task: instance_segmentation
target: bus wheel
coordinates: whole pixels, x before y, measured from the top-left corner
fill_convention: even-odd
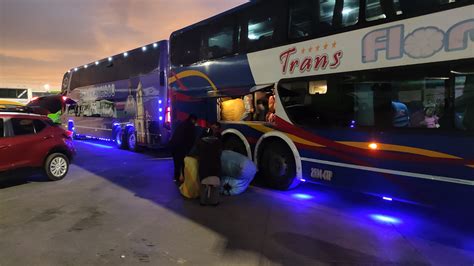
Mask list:
[[[126,149],[126,142],[124,140],[124,136],[123,132],[124,132],[122,128],[117,128],[116,131],[114,141],[115,139],[116,146],[120,149]]]
[[[133,127],[129,127],[127,130],[127,137],[126,135],[128,149],[131,151],[135,151],[135,152],[139,150],[138,147],[137,142],[137,138],[135,129]]]
[[[280,142],[271,142],[266,144],[259,165],[261,173],[261,177],[264,181],[266,185],[274,189],[285,190],[289,189],[292,185],[296,176],[296,165],[294,155],[288,146]]]
[[[224,135],[223,146],[223,150],[228,150],[236,152],[241,154],[245,156],[248,156],[246,148],[244,144],[241,140],[241,139],[234,135],[230,135],[226,137]]]

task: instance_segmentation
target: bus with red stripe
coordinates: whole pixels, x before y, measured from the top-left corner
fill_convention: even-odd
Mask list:
[[[224,147],[241,153],[254,161],[265,184],[276,189],[290,189],[305,181],[358,191],[392,200],[433,204],[472,202],[474,189],[474,30],[474,6],[472,1],[343,0],[337,1],[288,0],[264,0],[250,2],[172,33],[170,40],[170,70],[168,78],[173,121],[183,120],[190,113],[197,114],[203,126],[218,120],[224,125],[223,139]]]

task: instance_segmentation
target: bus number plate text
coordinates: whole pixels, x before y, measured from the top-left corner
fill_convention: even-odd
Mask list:
[[[329,170],[325,170],[317,168],[311,168],[311,177],[317,179],[319,179],[327,181],[332,181],[333,173],[333,172]]]

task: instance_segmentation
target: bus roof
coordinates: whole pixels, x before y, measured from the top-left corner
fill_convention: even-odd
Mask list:
[[[115,57],[121,55],[122,55],[125,53],[130,53],[130,54],[140,50],[144,47],[152,46],[156,44],[159,45],[157,46],[163,45],[168,43],[168,40],[163,40],[159,41],[151,43],[135,48],[131,50],[125,51],[124,52],[109,56],[109,57],[106,57],[99,60],[93,61],[95,62],[106,61],[110,57]],[[76,68],[80,68],[84,67],[85,64],[75,67],[74,67],[64,73],[66,74],[75,69]],[[88,65],[92,64],[93,62],[87,64]]]
[[[212,21],[221,17],[224,17],[230,14],[232,14],[244,9],[245,9],[258,3],[259,2],[264,1],[262,0],[255,0],[250,2],[246,3],[240,5],[218,14],[210,17],[201,21],[195,23],[184,28],[175,31],[171,33],[170,39],[172,38],[171,37],[177,34],[180,34],[187,31],[192,29],[201,25],[203,25],[210,21]]]

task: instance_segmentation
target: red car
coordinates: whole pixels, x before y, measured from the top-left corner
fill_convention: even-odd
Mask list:
[[[35,114],[16,112],[8,112],[0,111],[0,173],[25,168],[42,168],[50,180],[59,180],[65,177],[69,169],[69,165],[75,153],[75,149],[72,142],[72,133],[53,123],[50,119],[45,116]]]

